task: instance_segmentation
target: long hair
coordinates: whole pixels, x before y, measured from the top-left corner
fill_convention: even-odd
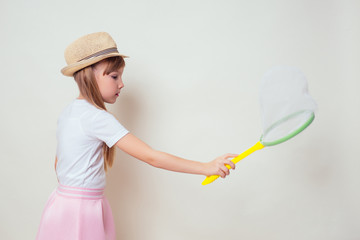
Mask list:
[[[93,70],[93,68],[96,64],[89,66],[78,71],[74,74],[74,78],[78,85],[81,94],[88,102],[92,104],[96,107],[103,110],[107,111],[105,104],[100,92]],[[107,66],[103,74],[103,75],[112,73],[111,72],[119,70],[121,67],[125,66],[125,62],[122,57],[113,57],[102,60],[101,62],[106,62]],[[103,144],[104,167],[107,172],[108,168],[112,167],[114,161],[115,153],[115,146],[109,148],[104,142]]]

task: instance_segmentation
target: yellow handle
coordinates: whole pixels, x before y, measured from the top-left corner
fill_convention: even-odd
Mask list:
[[[231,160],[234,164],[238,163],[238,162],[246,157],[252,153],[265,147],[264,146],[260,141],[253,146],[247,150]],[[212,176],[205,177],[207,178],[202,182],[202,185],[206,185],[213,182],[214,181],[218,178],[219,178],[219,175],[212,175]],[[225,166],[229,169],[231,169],[232,168],[228,165]]]

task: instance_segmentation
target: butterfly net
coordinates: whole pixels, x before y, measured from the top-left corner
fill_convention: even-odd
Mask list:
[[[263,145],[268,146],[275,145],[285,141],[296,135],[307,127],[314,120],[314,112],[316,108],[316,104],[312,97],[309,95],[306,77],[304,75],[298,68],[286,66],[277,66],[266,72],[261,81],[260,88],[260,99],[262,119],[263,129],[263,133],[260,141]]]

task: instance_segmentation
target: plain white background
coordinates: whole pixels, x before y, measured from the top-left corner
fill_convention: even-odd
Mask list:
[[[265,71],[278,63],[300,67],[308,78],[310,92],[320,106],[315,121],[308,129],[289,142],[257,152],[240,162],[230,176],[205,187],[200,185],[204,177],[170,172],[151,167],[118,151],[115,164],[108,174],[106,193],[112,207],[119,239],[134,240],[198,240],[203,239],[294,240],[351,240],[360,239],[360,185],[359,164],[360,70],[360,2],[356,0],[315,0],[291,1],[287,0],[221,1],[190,0],[174,1],[165,0],[79,1],[12,1],[8,0],[0,2],[0,82],[1,123],[0,128],[1,188],[0,239],[34,239],[46,200],[57,184],[54,168],[56,123],[59,112],[79,94],[73,79],[60,75],[60,69],[66,65],[62,54],[66,46],[80,36],[97,31],[108,31],[118,43],[119,51],[130,56],[124,75],[125,87],[117,103],[107,107],[129,130],[154,148],[187,158],[205,162],[227,152],[240,153],[258,141],[261,131],[258,89],[260,80]]]

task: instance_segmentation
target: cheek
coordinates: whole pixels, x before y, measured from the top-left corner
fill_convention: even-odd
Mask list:
[[[99,77],[101,78],[97,78],[97,82],[100,93],[103,96],[101,97],[105,97],[107,94],[108,89],[107,84],[107,83],[106,79]]]
[[[103,94],[105,88],[103,82],[102,81],[98,81],[98,87],[101,94]]]
[[[104,97],[108,96],[109,95],[113,95],[114,89],[116,89],[116,84],[114,80],[112,79],[104,79],[103,83],[102,81],[102,86],[100,90],[100,91]]]

